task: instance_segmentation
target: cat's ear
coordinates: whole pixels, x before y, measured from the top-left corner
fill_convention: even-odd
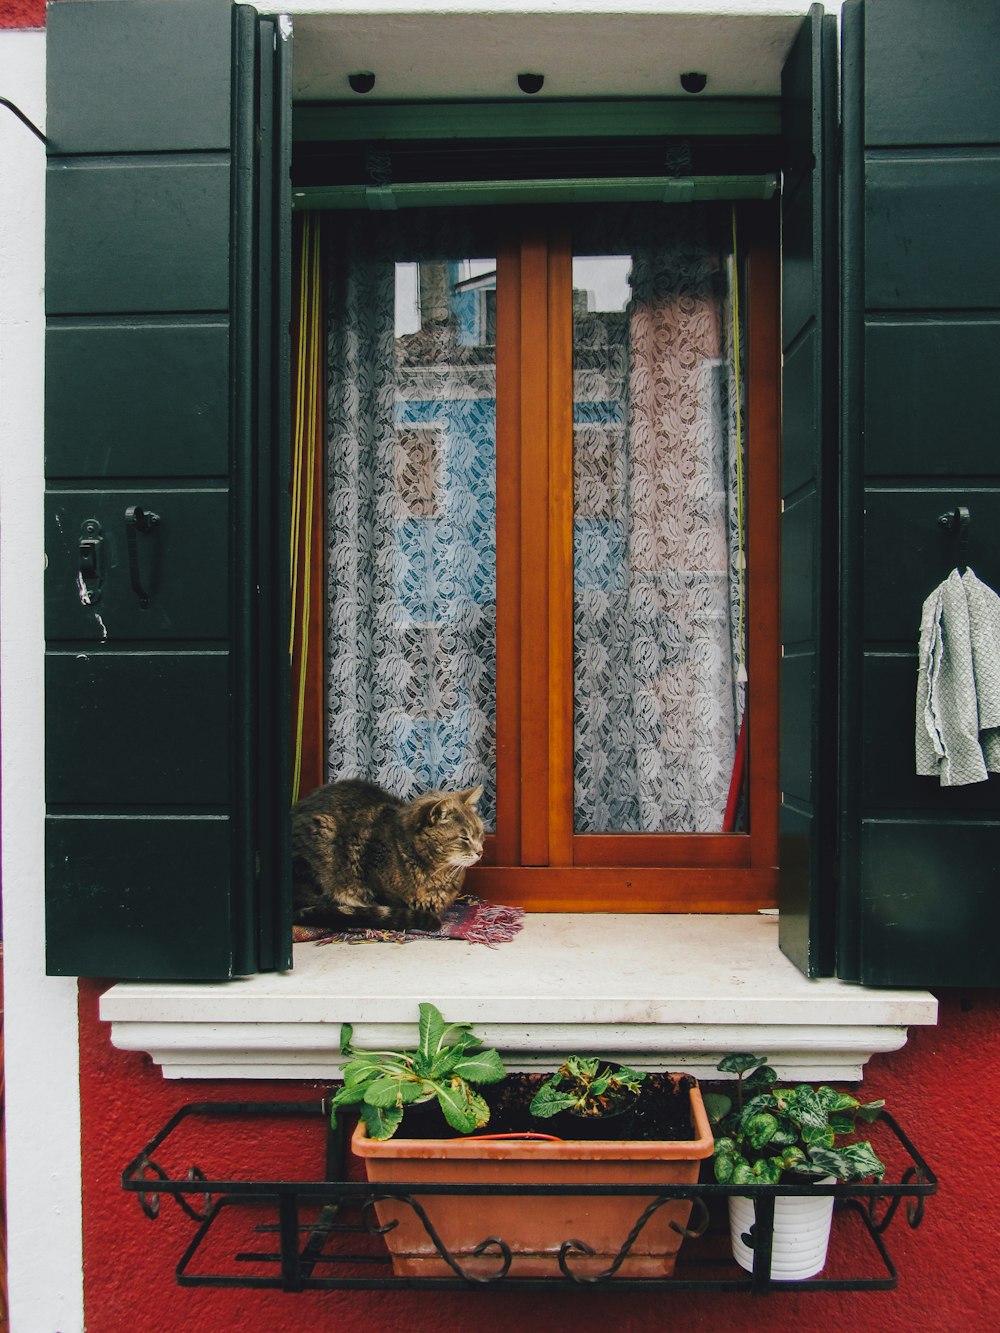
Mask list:
[[[428,824],[433,825],[437,824],[443,816],[446,803],[444,799],[438,798],[429,803],[425,815],[425,819]]]
[[[482,783],[471,788],[459,792],[458,795],[467,805],[476,806],[483,795],[484,788]]]

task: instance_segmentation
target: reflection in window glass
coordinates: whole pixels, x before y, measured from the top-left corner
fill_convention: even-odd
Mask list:
[[[437,216],[422,243],[420,225],[412,216],[402,219],[345,221],[331,250],[329,363],[328,512],[329,777],[365,776],[404,798],[432,788],[455,789],[483,783],[486,789],[479,808],[490,828],[495,818],[495,458],[495,263],[464,229]]]
[[[659,209],[649,223],[638,220],[623,238],[606,227],[610,254],[586,253],[574,260],[574,632],[575,826],[577,832],[720,832],[743,708],[745,679],[742,613],[742,511],[729,278],[731,265],[723,232],[717,237],[698,209]]]

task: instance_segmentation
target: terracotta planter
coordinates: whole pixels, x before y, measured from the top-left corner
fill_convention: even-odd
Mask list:
[[[660,1185],[696,1183],[701,1159],[712,1156],[713,1139],[698,1088],[691,1089],[692,1141],[559,1141],[463,1137],[447,1140],[399,1139],[371,1141],[360,1121],[352,1140],[353,1151],[365,1161],[369,1181],[398,1183],[531,1184],[651,1184],[650,1195],[617,1196],[415,1195],[448,1252],[468,1274],[480,1277],[497,1271],[501,1263],[495,1249],[477,1258],[475,1251],[490,1237],[503,1239],[512,1251],[511,1276],[563,1276],[557,1255],[564,1240],[580,1241],[595,1251],[592,1256],[574,1252],[567,1257],[573,1272],[586,1277],[607,1270]],[[455,1275],[439,1254],[417,1214],[407,1204],[383,1201],[375,1206],[381,1226],[396,1223],[385,1235],[396,1275],[427,1277]],[[686,1226],[692,1209],[689,1200],[670,1200],[651,1216],[616,1273],[624,1277],[663,1277],[672,1274],[682,1236],[669,1223]]]

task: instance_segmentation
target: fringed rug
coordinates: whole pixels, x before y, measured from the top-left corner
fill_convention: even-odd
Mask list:
[[[387,930],[372,928],[338,931],[322,926],[293,926],[294,942],[312,941],[318,944],[337,942],[356,944],[371,942],[401,943],[424,939],[453,939],[495,947],[513,939],[523,926],[524,909],[488,902],[466,894],[456,899],[443,915],[441,928],[436,931],[410,930]]]

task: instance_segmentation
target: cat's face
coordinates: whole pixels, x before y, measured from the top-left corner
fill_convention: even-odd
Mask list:
[[[426,799],[425,834],[433,842],[441,863],[464,867],[472,866],[481,858],[483,851],[484,825],[475,807],[483,793],[482,785],[454,793],[433,793]]]

